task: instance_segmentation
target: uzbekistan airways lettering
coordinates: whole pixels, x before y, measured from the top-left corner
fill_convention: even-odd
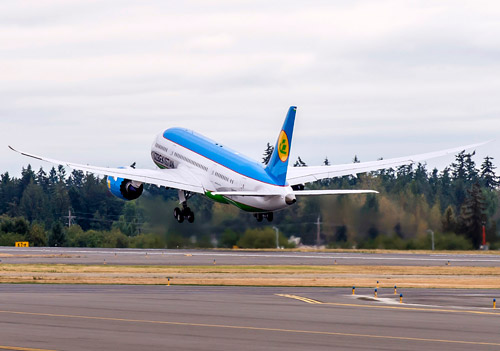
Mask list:
[[[234,205],[245,211],[252,212],[258,221],[267,220],[272,221],[274,212],[295,204],[297,196],[334,195],[369,193],[377,193],[373,190],[304,190],[305,184],[323,179],[351,175],[410,164],[432,158],[448,155],[485,144],[481,143],[410,156],[360,163],[310,167],[288,167],[296,112],[296,106],[289,109],[269,161],[265,166],[195,132],[180,128],[170,128],[157,135],[151,147],[151,156],[154,163],[159,169],[137,169],[133,166],[127,167],[110,168],[86,165],[47,158],[11,149],[26,156],[83,171],[106,176],[108,188],[113,195],[125,200],[133,200],[142,195],[144,182],[178,190],[180,207],[174,208],[174,215],[178,222],[194,222],[194,213],[187,205],[187,198],[194,193],[202,194],[217,202]]]

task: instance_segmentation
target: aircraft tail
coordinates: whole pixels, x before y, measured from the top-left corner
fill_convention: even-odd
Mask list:
[[[277,185],[285,185],[288,166],[289,157],[291,146],[296,110],[296,106],[291,106],[288,111],[287,115],[279,135],[269,162],[266,168],[266,172],[275,178]]]

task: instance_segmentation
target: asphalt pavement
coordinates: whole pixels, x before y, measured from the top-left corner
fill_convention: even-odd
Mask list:
[[[354,297],[349,289],[331,288],[205,287],[191,286],[105,286],[83,285],[16,285],[0,284],[0,350],[165,350],[375,350],[500,350],[499,313],[491,307],[492,298],[500,295],[498,290],[482,290],[472,291],[427,289],[405,289],[403,305],[399,303],[399,295],[394,295],[392,289],[381,289],[378,298],[374,299],[372,289],[359,289]]]
[[[3,263],[50,263],[73,264],[102,264],[105,260],[107,264],[130,265],[208,265],[214,263],[225,265],[322,265],[335,264],[360,265],[403,266],[440,266],[448,264],[463,266],[500,267],[500,255],[490,254],[442,254],[384,253],[348,253],[314,252],[264,251],[214,250],[164,250],[81,248],[40,248],[32,247],[28,248],[0,247],[0,258]]]

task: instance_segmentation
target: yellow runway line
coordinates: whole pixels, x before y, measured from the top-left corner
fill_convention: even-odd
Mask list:
[[[395,336],[390,336],[367,334],[348,333],[324,331],[304,330],[243,326],[212,324],[177,322],[168,321],[146,320],[118,318],[90,316],[53,314],[15,311],[0,311],[0,314],[11,314],[60,318],[83,319],[94,320],[123,322],[153,324],[179,326],[226,329],[284,333],[316,335],[337,336],[378,339],[410,341],[432,343],[439,343],[490,346],[500,346],[500,343],[485,342],[477,341],[453,340],[424,338]],[[6,350],[33,351],[55,351],[53,350],[44,350],[15,348],[11,348]]]
[[[283,294],[276,294],[274,295],[279,296],[294,299],[308,303],[313,304],[323,304],[322,302],[308,298],[295,295]]]
[[[18,347],[10,346],[4,346],[0,345],[0,350],[4,350],[19,351],[54,351],[56,350],[52,350],[33,348]]]
[[[465,310],[459,310],[436,308],[417,307],[401,306],[375,305],[357,304],[324,302],[313,300],[308,298],[295,295],[281,294],[274,294],[277,296],[289,298],[313,304],[318,304],[334,306],[349,307],[373,308],[386,309],[404,310],[417,311],[431,312],[454,313],[479,314],[486,315],[491,315],[500,316],[500,313],[496,312],[483,311]]]

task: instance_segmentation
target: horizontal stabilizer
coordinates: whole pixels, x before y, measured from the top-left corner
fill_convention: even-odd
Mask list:
[[[333,195],[354,194],[375,193],[379,193],[378,191],[372,190],[301,190],[303,191],[297,190],[299,191],[294,191],[293,194],[297,196],[308,196],[329,195]]]
[[[212,195],[231,196],[280,196],[284,194],[282,192],[278,192],[262,191],[261,192],[257,191],[216,191],[211,193]]]
[[[293,194],[299,196],[306,196],[329,195],[357,194],[372,193],[378,193],[377,191],[371,190],[334,190],[310,190],[294,191]],[[213,192],[212,195],[231,196],[280,196],[285,195],[281,192],[277,192],[263,191],[262,192],[256,191],[223,191],[221,192]]]

